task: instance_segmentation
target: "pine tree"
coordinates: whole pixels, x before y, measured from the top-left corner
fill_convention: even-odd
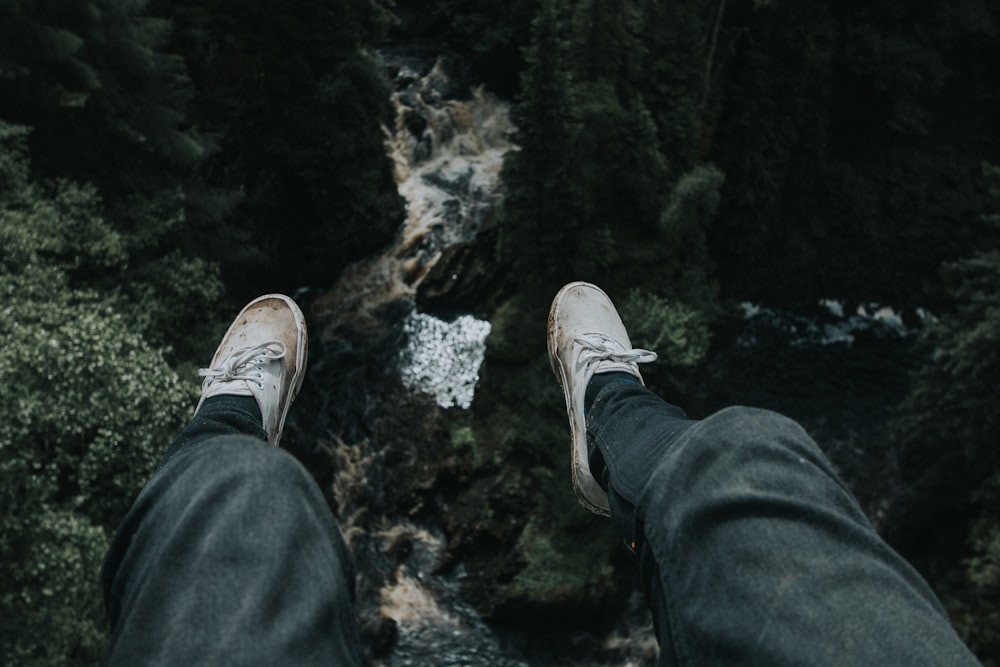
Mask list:
[[[643,0],[641,11],[642,20],[639,29],[639,38],[643,46],[641,64],[642,93],[655,121],[660,150],[668,161],[670,176],[675,177],[692,166],[710,146],[712,113],[703,103],[706,49],[703,0],[679,2],[664,0]]]
[[[172,32],[169,19],[149,13],[149,0],[84,1],[68,3],[51,0],[27,3],[1,0],[0,18],[0,118],[33,125],[32,151],[36,167],[49,173],[99,182],[103,195],[150,190],[175,179],[162,173],[175,166],[194,166],[210,149],[210,142],[185,122],[185,107],[193,93],[181,58],[164,50]]]
[[[616,0],[579,0],[574,8],[571,25],[574,38],[572,53],[572,66],[578,80],[619,82],[629,87],[636,83],[637,65],[642,55],[643,45],[637,38],[635,25],[631,25],[626,14],[634,12],[633,3]]]
[[[572,156],[578,186],[584,195],[585,216],[579,223],[591,239],[605,239],[602,253],[598,247],[582,256],[605,266],[633,262],[633,257],[626,258],[619,249],[637,248],[639,239],[655,235],[666,188],[666,160],[660,152],[656,126],[643,98],[644,82],[640,68],[643,47],[637,36],[638,24],[633,3],[609,2],[605,0],[587,0],[576,5],[572,20],[571,72],[573,77],[572,102],[581,126]]]
[[[210,326],[205,307],[219,297],[215,268],[196,241],[199,230],[218,221],[218,211],[192,206],[192,195],[205,189],[196,187],[196,168],[213,146],[189,121],[186,110],[194,91],[183,60],[169,51],[172,23],[163,15],[157,16],[148,0],[87,0],[71,3],[48,0],[28,3],[0,0],[0,118],[32,125],[30,138],[32,167],[38,176],[91,184],[96,190],[100,215],[118,232],[128,258],[125,270],[103,274],[100,267],[79,267],[73,276],[103,290],[130,292],[128,302],[146,309],[141,320],[156,344],[170,345],[181,358],[194,346],[195,332]]]
[[[502,216],[500,247],[501,258],[517,271],[563,273],[571,262],[576,246],[574,232],[580,229],[582,195],[571,158],[579,130],[570,93],[571,81],[564,64],[565,44],[562,37],[559,4],[556,0],[543,0],[532,24],[531,44],[525,53],[526,68],[522,76],[520,96],[512,111],[513,120],[518,129],[515,140],[519,148],[506,156],[502,178],[506,187]]]
[[[966,619],[960,628],[977,650],[992,654],[1000,647],[1000,619],[994,607],[1000,557],[1000,414],[996,409],[1000,401],[1000,214],[987,216],[981,225],[981,249],[966,258],[945,264],[942,274],[954,304],[954,311],[942,315],[921,336],[920,346],[928,360],[915,376],[911,390],[892,428],[894,457],[898,463],[900,492],[889,520],[890,535],[908,557],[913,558],[935,575],[935,581]],[[1000,203],[1000,168],[985,166],[985,174],[991,182],[994,201]],[[964,587],[954,589],[964,576]]]
[[[199,91],[193,117],[219,136],[220,151],[207,161],[203,178],[213,187],[239,191],[245,195],[220,236],[210,229],[199,235],[199,242],[224,264],[227,282],[238,286],[243,297],[257,291],[331,284],[346,264],[388,242],[404,214],[384,149],[381,124],[390,124],[389,92],[366,48],[381,37],[389,20],[382,0],[307,0],[280,7],[264,0],[185,0],[177,3],[178,47],[190,55],[188,64]],[[238,233],[242,234],[241,243],[229,242]]]

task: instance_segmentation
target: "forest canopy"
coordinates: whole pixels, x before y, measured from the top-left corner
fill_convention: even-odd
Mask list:
[[[525,322],[543,322],[549,298],[568,279],[590,279],[613,290],[640,338],[668,353],[649,384],[697,413],[694,380],[737,301],[787,306],[831,298],[927,308],[938,316],[919,341],[923,363],[885,432],[880,453],[905,492],[893,500],[885,535],[931,579],[964,636],[982,658],[1000,655],[1000,619],[995,596],[1000,580],[1000,351],[1000,128],[997,124],[1000,7],[989,0],[799,0],[531,0],[493,1],[315,0],[278,4],[254,0],[37,0],[0,0],[0,286],[4,295],[0,383],[11,390],[0,404],[0,614],[0,664],[22,665],[99,664],[107,640],[97,573],[113,529],[196,401],[193,373],[238,305],[260,292],[330,287],[346,266],[387,244],[405,214],[382,143],[393,112],[376,52],[388,44],[447,51],[468,74],[511,102],[517,146],[503,166],[504,202],[482,255],[490,270],[468,293],[494,324],[486,392],[492,402],[465,431],[490,439],[489,419],[515,415],[505,441],[543,468],[550,463],[541,450],[554,430],[543,342]],[[537,507],[562,505],[543,494],[531,497]]]

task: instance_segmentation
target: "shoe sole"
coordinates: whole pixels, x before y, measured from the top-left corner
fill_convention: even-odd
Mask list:
[[[568,374],[557,354],[556,314],[566,293],[574,288],[583,286],[597,291],[611,302],[610,297],[597,286],[585,281],[576,281],[563,286],[553,300],[549,313],[547,325],[547,342],[550,364],[563,390],[571,434],[570,452],[572,481],[575,494],[582,505],[593,513],[605,516],[610,516],[608,496],[593,477],[589,467],[586,436],[586,424],[584,414],[577,415],[573,405],[573,397],[568,388]]]
[[[292,382],[286,402],[282,410],[278,426],[278,438],[274,444],[278,445],[283,434],[286,417],[291,406],[298,395],[304,380],[305,372],[308,360],[308,338],[307,327],[304,314],[294,300],[282,294],[271,294],[255,299],[253,303],[271,298],[280,300],[288,306],[292,313],[295,321],[297,334],[296,347],[296,363]]]

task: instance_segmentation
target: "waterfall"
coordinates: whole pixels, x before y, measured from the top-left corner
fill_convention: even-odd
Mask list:
[[[500,195],[500,175],[504,154],[513,147],[509,138],[513,130],[506,103],[479,87],[457,92],[440,57],[426,73],[421,59],[387,52],[381,55],[383,69],[391,74],[394,90],[391,99],[396,111],[393,126],[384,128],[387,152],[392,161],[395,180],[406,203],[406,218],[391,244],[378,255],[349,266],[336,285],[317,299],[313,309],[323,326],[323,341],[336,344],[345,328],[352,330],[394,329],[400,331],[398,370],[406,387],[434,395],[442,407],[470,407],[490,325],[467,315],[444,321],[427,314],[415,312],[413,304],[420,285],[449,251],[459,245],[472,245],[485,226],[492,223]],[[391,308],[398,303],[410,304],[408,309]],[[462,277],[454,273],[449,279],[458,283]]]
[[[508,138],[514,128],[509,119],[508,105],[481,88],[472,89],[465,100],[445,97],[450,82],[440,59],[425,75],[408,58],[383,55],[384,66],[394,73],[395,91],[391,98],[396,110],[394,126],[385,128],[387,151],[392,160],[395,179],[406,204],[406,218],[392,243],[378,255],[348,267],[336,285],[317,300],[315,307],[328,332],[349,321],[357,325],[373,326],[381,323],[379,314],[389,303],[413,298],[424,279],[453,245],[473,243],[483,227],[491,221],[499,200],[500,173],[504,154],[513,147]]]
[[[461,463],[460,452],[482,360],[490,324],[467,313],[429,313],[418,310],[428,290],[436,295],[467,284],[469,277],[451,273],[456,252],[474,247],[495,222],[503,155],[513,149],[507,104],[482,89],[453,82],[446,61],[408,52],[382,52],[379,60],[394,86],[395,122],[385,129],[386,147],[408,212],[394,240],[382,252],[348,267],[335,285],[314,299],[310,312],[318,333],[312,340],[309,386],[298,403],[313,422],[307,426],[333,467],[320,473],[357,564],[357,598],[362,641],[374,664],[389,667],[408,665],[462,665],[466,667],[525,667],[544,664],[591,665],[651,664],[656,652],[649,616],[639,594],[632,595],[624,616],[604,635],[491,627],[465,593],[474,576],[457,557],[453,521],[462,516],[469,483],[489,494],[492,483]]]
[[[357,561],[358,604],[363,641],[378,665],[451,665],[524,667],[524,663],[507,655],[498,638],[460,593],[464,571],[461,564],[447,563],[446,540],[433,519],[414,522],[407,492],[422,463],[413,448],[450,446],[405,433],[420,426],[409,422],[382,432],[379,420],[396,419],[403,403],[427,424],[439,419],[433,404],[419,403],[425,395],[441,408],[469,408],[491,325],[466,313],[444,318],[418,311],[418,289],[455,247],[474,245],[481,232],[494,222],[503,156],[512,146],[508,106],[481,88],[463,89],[450,78],[443,60],[386,51],[378,56],[393,85],[394,124],[385,128],[385,143],[399,191],[406,201],[406,217],[392,242],[382,251],[347,268],[334,286],[317,296],[310,311],[319,329],[309,374],[318,417],[310,429],[321,431],[334,466],[331,490],[341,527]],[[401,484],[385,479],[398,471],[407,477]],[[399,462],[399,457],[414,457],[413,464]],[[450,275],[452,282],[461,283],[461,275]]]

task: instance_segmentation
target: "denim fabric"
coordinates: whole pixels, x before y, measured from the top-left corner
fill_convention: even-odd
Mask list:
[[[768,411],[731,407],[697,423],[638,384],[613,383],[601,390],[588,415],[588,433],[604,456],[609,472],[613,524],[626,542],[636,539],[640,581],[651,607],[661,650],[658,665],[972,665],[979,664],[958,638],[935,595],[917,573],[880,538],[814,441],[793,421]]]
[[[170,449],[122,523],[106,559],[102,574],[106,606],[112,629],[108,665],[357,665],[360,659],[353,600],[353,573],[350,557],[337,526],[317,486],[305,469],[291,455],[260,440],[260,414],[254,422],[254,399],[223,397],[207,402]]]

